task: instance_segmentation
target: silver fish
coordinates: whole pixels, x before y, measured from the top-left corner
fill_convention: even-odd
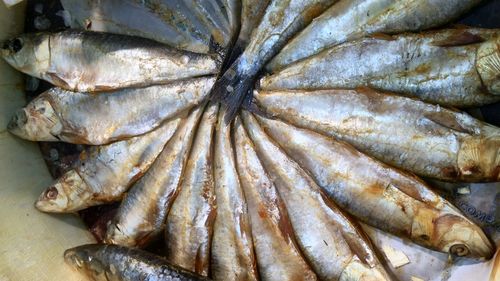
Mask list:
[[[145,175],[133,185],[121,204],[115,217],[108,226],[104,241],[107,243],[128,246],[143,246],[148,244],[152,239],[157,237],[164,228],[165,220],[171,206],[177,195],[179,188],[179,183],[184,172],[186,163],[199,120],[204,108],[196,108],[182,123]]]
[[[163,258],[142,250],[112,245],[92,244],[88,244],[69,249],[65,251],[64,256],[66,263],[75,269],[93,280],[135,281],[139,280],[150,281],[170,280],[175,281],[200,281],[208,279],[166,262]]]
[[[389,276],[377,258],[369,240],[359,227],[343,214],[333,202],[329,200],[314,181],[297,163],[292,160],[277,146],[273,143],[258,124],[254,117],[243,110],[242,114],[245,126],[263,165],[270,174],[275,185],[287,209],[298,244],[309,263],[321,280],[392,280]]]
[[[93,146],[81,153],[75,167],[64,174],[48,187],[40,196],[35,205],[37,209],[46,212],[55,212],[59,213],[74,212],[93,206],[121,200],[128,188],[147,171],[177,128],[181,118],[177,118],[164,123],[158,128],[147,134],[116,142],[103,146]]]
[[[247,44],[251,37],[252,32],[259,24],[271,0],[242,0],[241,25],[239,34],[238,39],[241,43],[242,50]]]
[[[305,129],[301,129],[277,120],[257,118],[268,135],[275,140],[286,153],[311,174],[327,195],[343,209],[361,221],[398,236],[407,238],[425,247],[462,256],[490,258],[494,252],[494,247],[480,228],[461,214],[459,210],[438,195],[425,183],[413,175],[400,171],[363,154],[348,144]]]
[[[317,280],[316,276],[303,257],[296,243],[292,227],[282,200],[279,196],[274,185],[261,164],[254,147],[247,134],[239,118],[235,118],[234,131],[236,159],[238,173],[248,206],[250,220],[259,273],[261,280]]]
[[[231,37],[235,37],[237,33],[240,28],[241,5],[241,0],[221,0],[222,7],[223,7],[226,13],[227,18],[229,25],[231,33]]]
[[[22,138],[34,141],[62,141],[72,143],[100,145],[146,133],[159,126],[162,122],[178,115],[201,103],[208,95],[215,79],[208,77],[176,82],[166,85],[152,86],[144,88],[132,88],[114,91],[107,94],[96,95],[88,93],[75,93],[56,88],[51,89],[37,97],[24,108],[17,111],[8,126],[10,132]]]
[[[500,31],[479,29],[451,29],[417,34],[405,34],[396,36],[376,37],[362,39],[337,46],[294,64],[261,80],[261,86],[265,89],[307,89],[354,88],[365,86],[415,97],[427,102],[456,107],[479,106],[500,101],[500,40]]]
[[[186,78],[215,74],[218,70],[218,61],[214,56],[177,50],[157,42],[137,37],[96,32],[68,30],[56,33],[46,33],[24,34],[4,42],[0,51],[1,56],[12,66],[23,73],[45,80],[57,86],[67,90],[96,92],[136,86],[146,86],[154,84],[165,83]]]
[[[257,75],[263,67],[285,44],[289,39],[308,24],[318,15],[331,5],[337,0],[289,0],[285,1],[277,0],[272,0],[266,10],[259,25],[257,26],[252,34],[249,44],[242,54],[238,57],[217,81],[214,86],[214,99],[222,99],[228,106],[228,114],[225,121],[233,119],[248,92],[251,88]]]
[[[168,214],[165,229],[166,259],[172,263],[204,276],[208,276],[210,261],[210,249],[212,238],[213,228],[216,212],[216,208],[212,161],[212,143],[218,110],[218,105],[213,104],[208,107],[204,113],[197,131],[180,185],[180,190]]]
[[[229,47],[233,34],[229,23],[223,15],[223,9],[217,1],[195,0],[184,0],[185,4],[199,19],[210,31],[211,39],[221,47],[224,48]]]
[[[96,1],[90,0],[61,0],[64,10],[68,12],[70,16],[70,27],[89,30],[136,36],[151,39],[168,45],[178,49],[182,49],[199,53],[208,53],[210,50],[210,44],[207,38],[200,38],[196,36],[175,24],[170,21],[172,12],[166,7],[157,1],[113,0]],[[190,22],[185,22],[183,26],[189,26]]]
[[[313,55],[326,48],[371,34],[380,32],[394,34],[406,31],[416,31],[439,26],[455,19],[482,1],[480,0],[341,0],[316,19],[289,42],[273,59],[266,68],[271,71],[276,71],[292,63]]]
[[[258,275],[256,265],[247,206],[237,173],[233,149],[231,142],[231,127],[224,124],[225,107],[221,106],[219,113],[214,145],[214,173],[217,213],[214,225],[211,254],[211,265],[212,277],[216,280],[258,280]]]
[[[349,142],[358,149],[386,163],[423,176],[442,180],[474,182],[500,181],[500,129],[473,118],[466,114],[408,98],[374,91],[369,89],[352,90],[283,91],[258,92],[254,95],[263,109],[289,123]]]

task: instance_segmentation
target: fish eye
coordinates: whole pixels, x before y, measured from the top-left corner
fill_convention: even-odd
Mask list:
[[[58,192],[58,190],[54,187],[50,187],[46,192],[45,197],[48,199],[53,199],[57,198]]]
[[[21,50],[23,46],[23,43],[21,39],[19,38],[14,39],[11,43],[11,46],[10,46],[13,51],[17,53],[17,52]]]

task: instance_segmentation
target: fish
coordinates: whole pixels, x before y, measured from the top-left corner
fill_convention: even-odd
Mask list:
[[[347,143],[287,124],[281,121],[257,116],[258,121],[264,130],[280,147],[288,155],[310,174],[315,181],[340,208],[361,221],[390,233],[410,240],[422,246],[447,253],[476,258],[491,258],[495,248],[481,229],[466,217],[455,207],[436,193],[431,187],[414,175],[396,169],[360,152]]]
[[[406,1],[396,0],[340,0],[312,22],[284,46],[282,50],[278,53],[266,67],[268,71],[274,72],[286,66],[316,54],[327,48],[372,34],[381,33],[396,34],[407,31],[416,31],[433,28],[451,22],[481,2],[481,0],[410,0]]]
[[[343,213],[326,195],[309,175],[295,162],[288,157],[266,134],[253,115],[245,111],[241,111],[244,125],[255,146],[258,155],[264,167],[269,173],[275,186],[285,205],[300,249],[320,280],[392,280],[378,259],[370,241],[357,224]]]
[[[93,206],[120,201],[127,189],[146,172],[175,132],[182,118],[177,118],[166,122],[156,129],[143,135],[101,146],[93,146],[81,153],[75,166],[52,183],[40,196],[34,205],[37,209],[44,212],[64,213],[75,212]]]
[[[240,28],[241,7],[241,0],[221,0],[222,7],[225,12],[226,17],[228,21],[231,38],[232,39],[236,36]]]
[[[379,36],[365,38],[339,45],[289,66],[261,80],[261,87],[266,90],[283,89],[313,89],[349,88],[368,87],[418,98],[426,102],[459,108],[480,106],[500,101],[500,40],[500,29],[478,29],[460,28],[421,33],[414,33],[383,37]]]
[[[230,65],[239,57],[249,43],[252,32],[258,24],[266,10],[266,9],[269,4],[270,0],[241,0],[241,26],[238,35],[238,37],[232,47],[230,57],[227,59],[225,64]]]
[[[172,11],[171,8],[165,5],[169,1],[151,1],[117,0],[96,1],[86,0],[61,0],[61,4],[70,17],[69,25],[71,28],[88,30],[135,36],[151,39],[178,49],[199,53],[210,53],[210,38],[205,37],[201,38],[187,31],[187,27],[193,28],[193,23],[188,20],[179,23],[171,22],[175,17],[176,11]],[[182,9],[183,13],[195,10]],[[219,13],[214,12],[210,15],[216,15]]]
[[[224,17],[222,4],[218,1],[188,0],[190,1],[185,1],[187,6],[210,31],[212,41],[217,44],[220,48],[224,49],[229,48],[233,36],[232,32],[231,27],[228,20]]]
[[[150,281],[161,280],[196,281],[210,280],[174,265],[170,264],[161,257],[139,249],[133,248],[129,248],[115,245],[95,244],[87,244],[66,250],[64,253],[64,259],[67,264],[87,277],[93,280],[106,280],[127,281],[146,280]]]
[[[31,76],[45,80],[56,86],[67,90],[81,92],[102,92],[131,87],[140,87],[171,82],[176,80],[217,74],[219,66],[217,55],[200,54],[174,49],[155,41],[137,37],[107,33],[75,30],[66,30],[61,32],[51,33],[46,32],[23,34],[3,42],[0,54],[6,62],[16,69]],[[127,71],[116,71],[118,69]]]
[[[237,172],[233,148],[231,140],[231,126],[225,126],[224,118],[227,108],[222,104],[218,116],[218,120],[215,131],[213,170],[215,191],[217,208],[217,212],[214,224],[211,251],[211,270],[212,278],[216,280],[258,280],[259,278],[255,261],[255,256],[247,205]]]
[[[145,247],[153,240],[159,237],[165,226],[165,221],[169,211],[179,191],[179,183],[183,177],[187,161],[198,123],[204,107],[198,107],[193,110],[176,131],[144,176],[132,186],[120,205],[116,215],[108,225],[104,241],[105,243],[133,247]]]
[[[183,177],[180,184],[180,190],[168,213],[165,229],[165,257],[170,263],[175,264],[204,276],[208,276],[210,268],[210,248],[212,240],[213,227],[216,213],[216,203],[214,187],[212,151],[215,126],[217,120],[218,104],[211,104],[204,112],[191,149]]]
[[[259,24],[252,33],[249,43],[243,52],[219,78],[213,88],[212,99],[224,101],[228,108],[226,120],[227,123],[235,117],[241,105],[253,86],[256,77],[264,66],[285,44],[291,37],[303,28],[317,16],[337,0],[289,0],[285,1],[273,0],[269,4]]]
[[[238,116],[234,122],[234,142],[238,175],[247,202],[253,240],[258,269],[261,280],[317,280],[316,275],[304,259],[296,242],[290,221],[283,203],[274,185],[259,160],[254,147],[247,134]]]
[[[176,82],[166,85],[159,85],[142,88],[130,88],[97,95],[89,93],[72,92],[58,88],[53,88],[45,92],[30,102],[27,106],[16,111],[8,125],[8,130],[13,134],[21,138],[33,141],[60,141],[78,144],[103,145],[111,142],[125,139],[146,133],[156,128],[165,121],[176,117],[204,101],[209,93],[216,78],[210,77],[205,77]]]
[[[367,88],[360,88],[355,90],[337,89],[308,91],[296,90],[274,91],[262,91],[254,93],[258,106],[267,114],[296,126],[314,131],[349,143],[361,151],[390,165],[422,176],[446,181],[475,182],[494,182],[500,180],[500,132],[499,128],[476,119],[465,113],[449,109],[410,98],[382,92]]]

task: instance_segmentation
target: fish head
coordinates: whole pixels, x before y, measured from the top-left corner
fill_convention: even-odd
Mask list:
[[[489,259],[495,254],[495,247],[483,232],[481,228],[466,218],[460,215],[450,214],[444,214],[434,221],[435,229],[436,245],[438,250],[449,253],[453,255],[474,258],[482,258]]]
[[[8,124],[7,129],[13,134],[24,139],[35,141],[59,141],[57,135],[62,129],[62,125],[60,119],[55,112],[49,101],[41,96],[34,100],[24,108],[18,110]]]
[[[80,246],[66,250],[64,254],[64,258],[66,263],[78,271],[88,276],[92,276],[94,279],[92,280],[108,280],[106,277],[107,267],[105,263],[100,259],[100,253],[106,249],[107,245],[91,244]]]
[[[50,64],[50,46],[49,35],[46,33],[38,33],[36,34],[24,34],[5,41],[1,44],[1,49],[0,54],[10,65],[20,71],[34,76],[41,79],[41,74],[47,72]]]
[[[87,207],[84,203],[89,197],[90,199],[92,193],[88,186],[79,175],[76,170],[70,170],[58,179],[40,195],[34,206],[39,210],[45,212],[61,213],[74,212]]]
[[[481,44],[477,52],[476,66],[479,73],[482,81],[487,90],[492,94],[496,95],[500,95],[500,37],[497,37],[485,42]]]

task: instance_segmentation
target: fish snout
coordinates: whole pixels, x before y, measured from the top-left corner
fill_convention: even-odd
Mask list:
[[[56,184],[46,189],[46,190],[40,195],[38,199],[35,203],[35,207],[39,210],[43,212],[59,212],[67,205],[67,201],[63,193],[59,184]]]
[[[15,134],[15,132],[14,131],[18,129],[23,127],[28,122],[28,118],[26,113],[24,109],[19,109],[14,115],[8,124],[7,129],[11,132]]]

